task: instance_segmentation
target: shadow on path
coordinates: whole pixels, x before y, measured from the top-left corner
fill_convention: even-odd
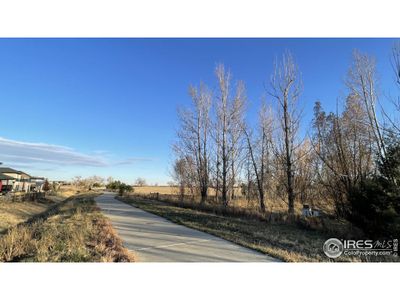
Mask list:
[[[104,214],[111,220],[112,224],[124,242],[124,246],[135,253],[138,258],[139,262],[276,262],[277,260],[271,257],[243,247],[206,233],[173,223],[165,219],[132,206],[121,202],[115,199],[115,194],[111,193],[105,193],[95,199]]]

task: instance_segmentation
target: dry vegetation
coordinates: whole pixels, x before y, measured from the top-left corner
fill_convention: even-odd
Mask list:
[[[249,215],[240,210],[219,208],[209,205],[202,206],[188,202],[180,203],[169,200],[159,201],[131,195],[120,200],[166,218],[173,222],[215,235],[238,244],[264,253],[288,262],[348,261],[361,261],[360,258],[343,256],[334,260],[329,259],[322,251],[322,244],[333,235],[337,236],[350,237],[358,232],[348,223],[341,223],[333,219],[324,220],[325,224],[318,223],[319,219],[300,219],[294,223],[289,223],[265,220],[261,215]],[[386,257],[383,259],[391,261],[395,257]],[[333,227],[336,232],[331,232]],[[366,258],[373,261],[373,258]]]
[[[179,187],[175,186],[134,186],[134,191],[130,194],[133,196],[140,196],[147,197],[151,194],[153,195],[158,193],[160,199],[164,199],[176,201],[179,201]],[[259,204],[256,198],[248,199],[241,193],[240,188],[235,188],[235,198],[231,200],[230,207],[240,209],[245,209],[252,213],[259,212]],[[287,204],[283,201],[279,199],[265,198],[266,212],[283,213],[287,212]],[[329,214],[334,213],[334,207],[333,202],[325,199],[322,201],[314,201],[314,208],[320,209]],[[189,201],[200,205],[201,199],[199,195],[191,195],[191,193],[188,189],[184,192],[186,196],[184,201]],[[207,203],[212,203],[219,204],[216,198],[215,189],[209,187],[208,194]],[[296,201],[295,206],[295,211],[298,216],[301,212],[302,204]]]
[[[373,239],[396,239],[400,231],[400,208],[398,200],[400,196],[400,126],[397,118],[388,114],[383,105],[375,60],[372,56],[355,50],[344,82],[346,86],[345,93],[338,98],[335,112],[325,111],[320,102],[315,101],[311,122],[307,125],[305,121],[301,94],[303,87],[300,70],[292,54],[286,51],[280,59],[275,60],[273,70],[265,85],[266,96],[259,104],[257,121],[247,116],[249,100],[246,95],[244,82],[232,80],[232,74],[222,65],[218,65],[215,70],[216,88],[211,89],[204,83],[189,87],[190,105],[178,108],[179,125],[173,147],[175,158],[171,170],[174,185],[178,186],[178,196],[182,202],[189,199],[201,205],[222,206],[225,211],[247,209],[247,215],[256,214],[271,215],[286,213],[289,223],[299,218],[300,210],[304,204],[305,213],[335,217],[337,222],[351,223],[362,229],[364,234]],[[392,82],[400,89],[400,47],[397,43],[392,50],[392,63],[396,80]],[[396,97],[389,99],[387,109],[393,109],[394,114],[400,113],[400,103]],[[176,200],[176,188],[172,196],[160,195],[160,199]],[[134,192],[141,194],[141,187]]]
[[[55,203],[51,201],[27,202],[16,202],[0,201],[0,234],[4,233],[7,228],[14,226],[22,222],[27,221],[31,217],[35,215],[44,212],[51,205]]]
[[[71,197],[52,206],[44,212],[31,218],[26,222],[10,228],[0,239],[0,261],[49,262],[134,262],[134,256],[122,246],[122,242],[117,236],[107,219],[101,214],[94,201],[95,193],[88,193]]]
[[[36,201],[10,201],[4,200],[0,196],[0,234],[4,233],[7,229],[18,224],[26,221],[30,218],[47,210],[51,206],[64,200],[68,197],[75,195],[79,193],[78,189],[72,186],[61,186],[57,192],[51,192],[46,195],[45,199],[39,199]]]

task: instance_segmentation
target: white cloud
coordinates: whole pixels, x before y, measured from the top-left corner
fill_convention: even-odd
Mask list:
[[[141,157],[132,157],[115,161],[110,161],[105,158],[108,152],[99,150],[94,151],[92,155],[81,153],[69,147],[42,143],[35,143],[12,140],[0,137],[0,161],[5,164],[27,166],[43,165],[60,166],[77,166],[104,167],[130,165],[139,162],[151,161],[154,159]]]
[[[71,148],[63,146],[40,143],[34,143],[17,141],[3,138],[0,137],[0,160],[4,162],[14,163],[37,164],[35,163],[58,165],[76,165],[102,167],[107,166],[107,163],[102,156],[90,156],[86,154],[80,153]]]
[[[152,158],[138,157],[132,157],[119,161],[118,161],[113,164],[117,166],[120,165],[129,165],[133,164],[137,162],[149,162],[154,160]]]

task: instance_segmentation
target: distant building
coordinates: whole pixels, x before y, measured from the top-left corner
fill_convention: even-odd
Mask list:
[[[31,191],[35,191],[39,192],[43,191],[43,188],[46,181],[46,178],[42,177],[32,177],[30,178],[31,186]]]
[[[10,176],[8,176],[4,174],[0,173],[0,192],[4,193],[5,192],[11,191],[13,186],[13,182],[14,178]]]
[[[9,191],[11,185],[11,190],[16,192],[20,191],[27,192],[31,191],[31,188],[32,184],[30,180],[31,176],[24,172],[20,171],[10,168],[5,167],[1,167],[0,170],[0,174],[6,179],[2,180],[2,186],[3,184],[4,180],[6,184],[5,188],[8,192]],[[2,188],[1,192],[2,190],[3,192],[3,186]]]

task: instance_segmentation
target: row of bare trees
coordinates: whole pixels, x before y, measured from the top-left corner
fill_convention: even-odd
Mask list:
[[[192,102],[190,107],[179,109],[180,126],[174,148],[177,157],[172,173],[180,188],[181,199],[185,198],[185,192],[189,190],[192,196],[199,195],[203,205],[208,198],[211,187],[215,192],[215,199],[224,206],[228,206],[238,191],[237,187],[242,186],[241,193],[250,199],[256,196],[260,211],[266,212],[266,199],[278,199],[286,202],[289,215],[294,214],[296,201],[303,203],[312,203],[317,199],[333,199],[337,214],[346,214],[348,194],[352,188],[369,176],[377,172],[376,161],[386,157],[385,137],[388,131],[399,131],[400,126],[396,117],[385,111],[380,99],[375,60],[368,55],[355,51],[353,55],[353,60],[346,78],[347,98],[337,101],[337,108],[335,112],[326,113],[318,100],[315,105],[312,125],[309,131],[302,121],[302,106],[299,102],[302,89],[301,73],[291,53],[285,51],[280,60],[276,60],[266,91],[267,97],[261,102],[256,125],[246,121],[247,101],[243,82],[232,83],[232,76],[221,64],[215,68],[216,88],[212,90],[203,83],[189,89]],[[392,65],[396,75],[396,81],[400,89],[400,46],[396,44],[393,48]],[[391,99],[393,105],[400,113],[400,99]]]
[[[388,106],[384,107],[378,83],[375,59],[356,50],[353,54],[353,62],[349,69],[345,82],[348,90],[348,95],[344,102],[341,112],[339,106],[336,112],[327,113],[323,111],[321,103],[317,102],[314,108],[313,131],[312,141],[313,151],[317,157],[316,179],[323,196],[334,201],[337,214],[341,216],[349,215],[349,198],[352,191],[378,172],[379,164],[387,159],[387,146],[384,139],[392,134],[399,136],[398,124],[396,117],[400,111],[394,100],[388,98],[393,105],[389,106],[395,109],[391,117],[388,112]],[[397,79],[397,84],[400,74],[400,66],[399,62],[400,48],[396,44],[393,48],[393,65]],[[393,183],[397,184],[391,172],[385,171],[387,165],[383,164],[383,171]]]
[[[71,183],[75,186],[78,187],[86,189],[90,189],[94,187],[99,187],[104,185],[105,181],[105,179],[99,176],[95,175],[85,178],[84,178],[81,176],[76,176],[73,178]]]
[[[202,204],[206,201],[210,187],[215,188],[215,197],[225,208],[234,197],[243,174],[243,166],[247,159],[248,186],[252,182],[256,183],[257,194],[261,211],[265,211],[265,199],[266,191],[271,188],[272,163],[282,165],[279,170],[285,177],[285,189],[290,214],[294,212],[295,191],[294,186],[295,177],[296,151],[300,144],[297,138],[299,128],[300,116],[297,106],[297,101],[301,88],[301,83],[298,69],[290,53],[285,53],[281,62],[276,62],[275,71],[271,77],[271,90],[270,95],[277,101],[277,123],[274,117],[271,106],[264,103],[260,109],[258,129],[254,131],[245,121],[245,115],[247,104],[244,83],[239,81],[233,86],[230,72],[226,71],[223,65],[217,65],[215,72],[218,87],[214,93],[202,83],[198,87],[189,87],[192,104],[191,108],[180,108],[179,115],[181,125],[177,134],[178,140],[173,146],[178,158],[175,163],[173,172],[175,180],[179,184],[182,198],[187,187],[194,192],[199,191]],[[279,131],[278,138],[274,135]]]

